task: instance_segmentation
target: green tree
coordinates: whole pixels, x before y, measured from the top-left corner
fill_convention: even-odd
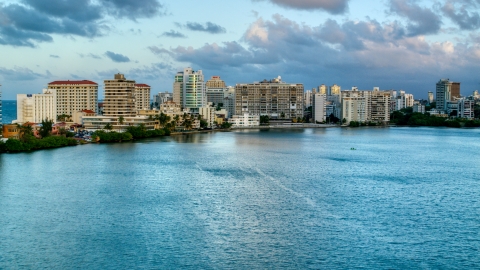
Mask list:
[[[53,125],[53,121],[52,120],[44,119],[46,120],[42,120],[41,125],[39,132],[39,133],[42,138],[46,138],[46,137],[50,136],[52,129]]]
[[[283,112],[281,112],[280,116],[283,120],[285,117],[285,113]]]
[[[29,136],[33,136],[33,128],[28,122],[22,125],[17,124],[19,131],[19,136],[21,141],[25,141],[25,138]]]
[[[119,116],[118,119],[119,124],[122,125],[123,125],[123,124],[125,120],[126,119],[122,116]]]
[[[260,116],[260,124],[267,125],[269,124],[269,121],[270,119],[268,115],[264,115]]]
[[[113,127],[111,123],[107,123],[104,127],[105,130],[112,130],[113,128]]]

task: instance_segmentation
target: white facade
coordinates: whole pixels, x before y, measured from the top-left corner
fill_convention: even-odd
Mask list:
[[[195,72],[192,68],[188,67],[189,68],[185,68],[183,72],[178,72],[175,77],[173,85],[173,98],[174,102],[181,105],[183,109],[190,109],[190,111],[194,112],[198,111],[198,108],[205,106],[207,102],[206,93],[206,86],[204,80],[204,76],[201,70]]]
[[[363,122],[369,121],[368,120],[369,104],[368,99],[370,91],[358,91],[355,86],[351,91],[342,91],[342,119],[346,119],[347,124],[352,121]]]
[[[199,113],[202,117],[203,119],[207,121],[208,125],[207,126],[208,128],[212,128],[214,126],[215,118],[215,112],[216,108],[215,107],[214,108],[212,103],[209,103],[208,106],[199,108]]]
[[[55,90],[48,89],[44,89],[42,94],[17,94],[17,118],[14,122],[19,124],[23,124],[27,122],[34,123],[40,123],[44,120],[51,120],[55,122],[57,117],[57,107],[56,94]]]
[[[416,112],[424,114],[425,112],[425,106],[421,104],[414,104],[413,107],[413,112]]]
[[[312,95],[314,95],[311,90],[307,90],[306,92],[305,90],[304,97],[304,105],[305,109],[310,108],[308,107],[312,106]]]
[[[119,117],[101,116],[82,116],[82,123],[86,130],[92,131],[105,129],[105,126],[108,124],[112,125],[113,130],[119,131],[123,131],[130,126],[137,126],[143,123],[147,129],[154,129],[155,125],[155,120],[151,120],[146,116],[137,116],[131,117],[123,117],[122,121]]]
[[[258,115],[253,115],[246,113],[242,115],[235,115],[228,119],[228,122],[232,124],[232,127],[255,127],[260,125],[260,116]]]
[[[474,100],[470,100],[465,98],[462,98],[458,100],[458,112],[457,116],[461,118],[473,119],[474,117],[474,107],[475,103]]]
[[[318,122],[325,122],[326,120],[326,110],[327,96],[324,94],[317,94],[313,95],[312,113],[313,113],[312,117],[315,123]]]

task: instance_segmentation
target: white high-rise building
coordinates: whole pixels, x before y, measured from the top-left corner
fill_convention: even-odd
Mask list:
[[[434,102],[434,95],[432,91],[429,91],[428,94],[428,103],[430,104]]]
[[[475,117],[474,112],[474,108],[475,102],[476,101],[465,98],[462,98],[458,99],[458,112],[457,116],[461,118],[473,119]]]
[[[369,103],[369,99],[370,91],[360,91],[355,87],[353,87],[352,90],[342,91],[342,118],[345,119],[347,124],[351,122],[351,121],[364,122],[368,121]]]
[[[413,107],[414,103],[414,98],[413,94],[407,94],[405,91],[401,90],[400,90],[396,96],[395,102],[396,100],[395,109],[396,110],[400,110],[409,107]]]
[[[56,81],[48,83],[48,89],[52,89],[56,91],[57,113],[60,115],[64,114],[72,116],[76,112],[84,110],[91,110],[97,113],[98,103],[98,84],[92,81],[87,80],[77,81]]]
[[[135,98],[136,110],[146,110],[150,109],[150,86],[146,84],[135,84]]]
[[[201,70],[195,72],[192,68],[188,67],[189,68],[185,68],[183,72],[178,72],[175,77],[173,85],[173,98],[174,102],[181,105],[183,109],[189,109],[193,112],[198,112],[198,108],[205,106],[207,101],[206,96],[206,86],[204,80],[204,76]]]
[[[312,90],[307,90],[306,92],[305,90],[304,97],[304,108],[306,109],[310,107],[311,105],[312,107],[312,96],[316,94],[311,91]]]
[[[314,96],[313,94],[312,109],[312,113],[313,113],[312,117],[314,121],[314,123],[319,122],[325,122],[326,120],[326,111],[327,99],[327,95],[323,94],[315,94]]]
[[[43,120],[51,120],[55,122],[57,118],[57,105],[56,94],[55,90],[51,89],[44,89],[42,94],[17,94],[17,118],[13,123],[23,124],[27,122],[34,123],[39,123]]]

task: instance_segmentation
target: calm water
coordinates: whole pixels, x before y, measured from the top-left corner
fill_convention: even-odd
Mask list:
[[[10,123],[17,118],[16,112],[17,108],[16,109],[17,104],[16,100],[2,100],[2,120],[3,124],[8,124]]]
[[[282,131],[242,131],[171,137],[134,143],[81,146],[23,154],[0,154],[0,268],[97,269],[163,268],[202,269],[285,269],[381,268],[466,269],[480,268],[480,156],[479,130],[430,128],[349,129],[332,128]]]

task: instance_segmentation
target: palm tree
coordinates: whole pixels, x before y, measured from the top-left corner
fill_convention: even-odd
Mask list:
[[[107,123],[104,127],[104,129],[108,130],[112,130],[113,128],[112,124],[111,123]]]
[[[188,130],[192,129],[193,124],[191,119],[185,119],[184,122],[184,126],[186,130]]]
[[[122,125],[123,124],[125,119],[124,118],[123,116],[119,116],[118,119],[119,124]]]
[[[24,141],[28,135],[33,135],[33,128],[28,121],[27,123],[26,123],[22,125],[17,124],[17,125],[19,129],[19,137],[20,137],[22,141]]]

